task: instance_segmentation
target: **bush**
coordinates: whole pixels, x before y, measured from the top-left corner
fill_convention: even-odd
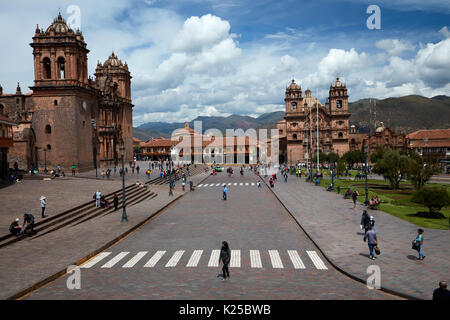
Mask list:
[[[426,188],[418,190],[413,194],[411,201],[415,203],[421,204],[429,208],[429,218],[440,218],[445,217],[438,212],[444,207],[450,205],[450,196],[445,187],[434,187],[432,188]]]

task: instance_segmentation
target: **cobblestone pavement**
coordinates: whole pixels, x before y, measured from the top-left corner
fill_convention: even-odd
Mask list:
[[[29,238],[0,249],[0,299],[5,299],[64,269],[95,251],[141,222],[172,201],[182,195],[181,187],[176,186],[173,197],[168,196],[169,186],[150,186],[149,189],[159,194],[156,198],[144,201],[134,206],[127,208],[128,222],[122,224],[121,219],[122,211],[107,215],[98,217],[78,225],[64,228],[38,238]],[[191,177],[192,181],[196,184],[207,177],[207,173]],[[76,181],[85,183],[85,179]],[[84,186],[79,184],[78,189]]]
[[[369,265],[378,265],[381,269],[381,286],[422,299],[431,299],[433,290],[438,287],[438,281],[445,279],[450,279],[450,231],[442,230],[424,229],[424,253],[426,257],[424,261],[419,261],[417,251],[411,249],[411,244],[417,233],[417,226],[378,210],[368,210],[369,215],[373,215],[381,253],[374,262],[369,259],[369,252],[367,244],[363,242],[363,234],[359,227],[362,211],[366,208],[360,203],[354,213],[352,200],[343,199],[343,195],[332,192],[327,192],[324,188],[307,183],[304,178],[289,176],[287,184],[283,181],[278,173],[279,180],[272,189],[305,230],[333,263],[347,272],[363,279],[367,278],[366,270]]]
[[[67,276],[61,278],[27,296],[26,299],[397,299],[395,297],[376,290],[369,290],[366,286],[343,275],[330,266],[266,186],[260,189],[256,185],[259,178],[252,173],[246,172],[242,178],[238,173],[230,178],[224,173],[209,177],[198,186],[194,192],[190,192],[150,222],[119,243],[111,247],[81,266],[81,290],[68,290],[66,286]],[[233,252],[230,268],[231,280],[221,281],[217,276],[221,268],[216,265],[217,257],[210,258],[220,247],[222,240],[227,240]],[[231,183],[228,200],[222,200],[222,183]],[[291,261],[291,255],[299,257]]]

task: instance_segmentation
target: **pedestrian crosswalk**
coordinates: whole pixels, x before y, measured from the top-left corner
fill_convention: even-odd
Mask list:
[[[212,250],[209,252],[200,249],[189,252],[185,250],[178,250],[171,252],[164,250],[157,251],[149,254],[149,251],[141,251],[131,255],[129,251],[112,254],[112,252],[103,252],[94,257],[78,268],[88,269],[99,265],[101,269],[110,269],[114,267],[127,269],[134,268],[154,268],[158,266],[166,268],[185,267],[189,268],[202,267],[219,267],[220,250]],[[249,268],[256,268],[289,269],[302,270],[308,267],[320,270],[329,270],[316,251],[311,250],[307,250],[306,254],[295,250],[231,250],[230,268],[244,268],[249,266],[245,265],[250,262]],[[302,259],[301,256],[309,259],[306,265]]]
[[[224,182],[222,183],[213,183],[207,184],[209,183],[204,184],[200,184],[196,187],[199,188],[206,188],[219,187],[228,186],[226,187],[235,186],[256,187],[257,187],[257,183],[253,182]]]

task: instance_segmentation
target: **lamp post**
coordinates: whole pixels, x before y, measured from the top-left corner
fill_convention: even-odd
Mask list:
[[[368,188],[368,147],[367,144],[364,148],[365,156],[365,200],[364,204],[367,206],[369,203],[368,197],[369,193]]]
[[[123,210],[122,214],[122,218],[121,222],[128,222],[128,220],[126,210],[126,202],[125,183],[125,173],[124,160],[125,148],[123,144],[121,144],[120,147],[120,151],[122,159],[122,204]]]

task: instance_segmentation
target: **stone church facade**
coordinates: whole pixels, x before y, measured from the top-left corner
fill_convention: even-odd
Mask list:
[[[67,172],[73,164],[81,171],[96,167],[111,167],[120,160],[119,145],[125,145],[125,160],[130,161],[133,155],[132,122],[131,76],[127,66],[113,53],[104,64],[98,63],[94,80],[88,76],[88,49],[81,31],[72,31],[60,14],[45,31],[37,26],[32,44],[34,60],[34,85],[30,88],[33,93],[23,94],[19,84],[15,94],[0,94],[0,106],[5,114],[18,125],[14,129],[14,146],[9,150],[9,163],[18,162],[20,169],[30,169],[35,165],[39,168],[55,168],[59,163]]]
[[[287,88],[285,94],[285,118],[277,124],[280,135],[280,140],[285,143],[280,143],[281,148],[280,153],[281,157],[289,164],[305,163],[317,153],[317,140],[316,131],[318,118],[319,136],[319,151],[326,153],[334,152],[341,156],[345,153],[349,151],[349,120],[350,116],[348,108],[348,96],[347,89],[344,83],[337,78],[335,82],[330,86],[329,96],[326,102],[325,106],[316,98],[312,97],[311,90],[307,89],[304,96],[303,96],[301,87],[293,81]]]

